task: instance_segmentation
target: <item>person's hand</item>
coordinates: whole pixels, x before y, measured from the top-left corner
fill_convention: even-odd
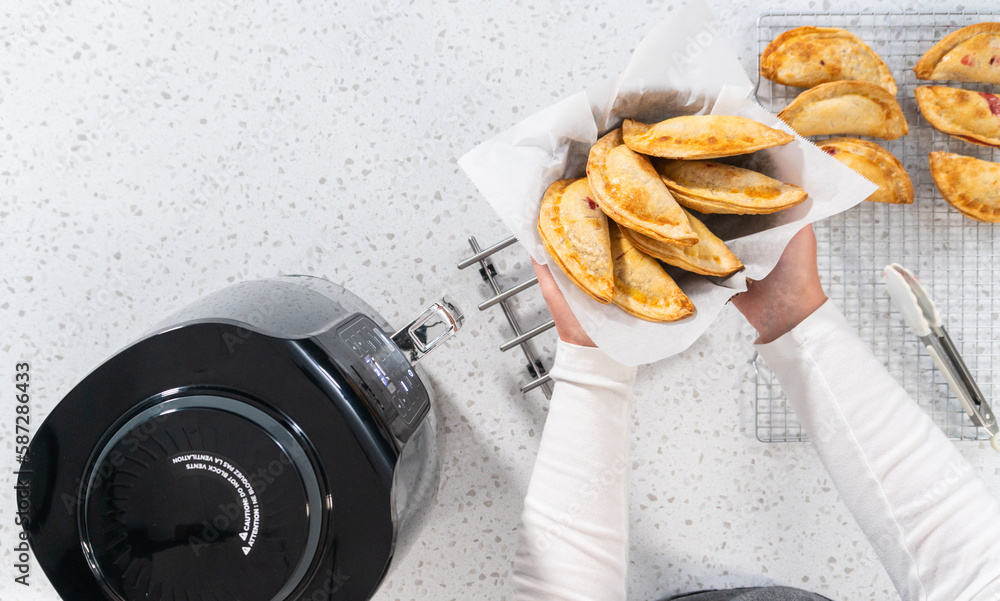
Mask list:
[[[573,313],[564,298],[547,266],[540,265],[532,259],[532,261],[543,297],[552,315],[560,339],[566,342],[580,346],[597,347],[586,333]]]
[[[818,276],[816,240],[812,227],[808,225],[792,238],[773,271],[764,279],[753,282],[747,291],[733,297],[731,301],[757,331],[761,343],[771,342],[791,330],[822,305],[827,300]]]

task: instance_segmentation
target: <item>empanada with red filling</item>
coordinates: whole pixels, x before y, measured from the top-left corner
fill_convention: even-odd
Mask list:
[[[946,80],[984,83],[1000,85],[1000,23],[988,22],[964,27],[948,35],[926,52],[913,68],[918,78],[926,80]]]
[[[832,138],[818,143],[819,147],[839,161],[877,185],[879,189],[867,198],[866,201],[896,204],[912,204],[914,200],[914,192],[911,180],[900,161],[885,149],[875,143],[855,138]]]
[[[924,117],[938,130],[971,143],[983,146],[1000,147],[1000,96],[991,93],[977,92],[942,86],[923,86],[916,88],[915,93],[919,108]]]
[[[760,59],[760,74],[765,78],[784,85],[800,87],[810,87],[829,82],[851,80],[867,81],[885,87],[892,96],[898,91],[891,72],[886,64],[860,37],[844,29],[824,27],[803,26],[784,32],[772,41],[763,52]]]
[[[550,185],[543,196],[538,222],[538,229],[544,245],[555,262],[575,285],[594,299],[604,304],[610,303],[614,293],[614,284],[609,231],[607,218],[590,196],[590,191],[586,178],[559,180]]]

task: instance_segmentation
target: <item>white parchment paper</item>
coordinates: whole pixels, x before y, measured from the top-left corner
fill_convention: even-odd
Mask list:
[[[588,91],[577,93],[537,113],[472,149],[458,163],[529,254],[541,264],[549,260],[536,228],[542,194],[553,181],[571,177],[584,177],[588,149],[601,135],[620,125],[624,117],[653,122],[684,114],[739,115],[793,133],[789,127],[749,98],[752,86],[735,53],[725,41],[719,22],[704,3],[694,2],[678,9],[640,42],[623,73]],[[747,269],[727,278],[712,278],[667,268],[696,307],[696,315],[675,323],[653,323],[640,320],[611,305],[601,305],[576,288],[557,266],[551,270],[569,305],[595,343],[616,360],[630,366],[656,361],[684,351],[710,326],[731,296],[746,289],[746,278],[761,279],[771,271],[791,237],[805,225],[850,208],[868,196],[877,188],[800,136],[790,144],[730,161],[806,189],[810,199],[795,207],[768,216],[710,215],[704,221],[744,263]]]

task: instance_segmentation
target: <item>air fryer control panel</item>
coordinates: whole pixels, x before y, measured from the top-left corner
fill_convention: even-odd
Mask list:
[[[429,399],[423,384],[402,352],[372,320],[359,314],[337,330],[337,339],[353,353],[352,369],[357,373],[373,396],[383,417],[388,424],[397,416],[408,426],[414,426],[424,414],[429,406]]]

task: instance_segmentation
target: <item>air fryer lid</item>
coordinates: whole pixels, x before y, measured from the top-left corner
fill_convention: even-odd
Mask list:
[[[368,599],[386,574],[398,542],[396,530],[419,515],[403,500],[437,477],[428,453],[416,452],[433,445],[429,395],[416,379],[420,367],[411,364],[461,326],[461,313],[440,302],[395,334],[365,302],[335,284],[314,278],[283,278],[235,285],[191,305],[104,362],[69,392],[45,419],[31,443],[21,476],[31,473],[25,529],[39,565],[63,599],[81,601],[152,599],[232,599],[270,601],[313,598],[351,600]],[[357,328],[380,336],[370,353]],[[399,475],[407,486],[393,486]]]
[[[30,470],[28,536],[38,563],[63,599],[78,601],[186,598],[171,591],[195,586],[201,593],[193,598],[284,600],[326,591],[324,599],[366,599],[382,579],[393,550],[392,479],[398,452],[380,432],[375,416],[354,409],[365,405],[319,346],[308,340],[282,340],[262,335],[247,336],[231,353],[224,341],[242,333],[235,325],[200,323],[163,332],[132,346],[108,360],[69,393],[39,427],[22,470]],[[212,456],[237,468],[253,485],[260,510],[258,537],[248,554],[242,554],[245,512],[227,525],[223,516],[240,496],[236,485],[214,472],[189,475],[175,471],[174,459],[189,454]],[[304,464],[253,409],[281,424],[306,452],[310,464]],[[306,510],[323,519],[317,550],[311,558]],[[315,472],[321,492],[321,511],[313,512],[306,477]],[[175,504],[185,491],[195,496],[187,505],[140,504],[159,495]],[[216,399],[161,412],[159,406],[196,397]],[[288,597],[274,590],[294,581],[303,565],[307,573]],[[181,573],[159,597],[151,587]],[[202,573],[236,556],[229,570]],[[292,464],[272,477],[283,457]],[[238,435],[229,440],[219,433],[232,427]],[[262,572],[260,563],[281,562]],[[135,530],[126,541],[121,526]],[[243,406],[240,412],[217,398]],[[140,503],[137,509],[126,507],[125,501]],[[152,517],[156,526],[138,523]],[[232,595],[221,593],[237,583]],[[188,575],[182,571],[192,565],[196,571]],[[137,417],[152,407],[158,412]],[[125,554],[125,544],[138,544]]]
[[[195,396],[164,402],[132,418],[105,446],[93,467],[86,486],[81,523],[83,548],[105,585],[123,599],[197,598],[205,589],[232,599],[269,601],[286,597],[299,583],[316,551],[320,528],[321,502],[317,479],[300,445],[273,419],[252,407],[221,397]]]

